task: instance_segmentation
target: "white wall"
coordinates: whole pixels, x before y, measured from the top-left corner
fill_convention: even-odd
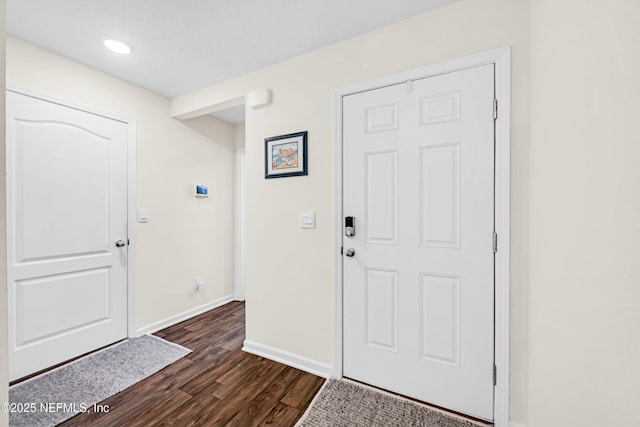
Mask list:
[[[540,426],[640,426],[640,22],[640,3],[636,0],[585,1],[581,0],[531,0],[531,80],[530,283],[530,373],[529,426]]]
[[[136,327],[140,328],[224,297],[233,295],[233,181],[234,127],[205,116],[185,124],[169,117],[170,103],[168,99],[17,39],[9,37],[7,41],[7,83],[64,99],[98,110],[137,120],[137,185],[138,207],[149,208],[149,224],[137,224],[136,281]],[[207,199],[194,199],[192,186],[199,183],[209,185],[211,197]],[[199,293],[195,292],[195,278],[198,274],[204,276],[205,290]]]
[[[247,339],[326,364],[332,365],[334,352],[333,298],[334,274],[333,229],[334,190],[333,137],[333,89],[351,83],[507,45],[513,46],[512,127],[512,297],[512,401],[512,419],[522,422],[526,420],[527,389],[527,301],[528,285],[527,256],[528,234],[528,85],[529,36],[528,2],[524,0],[464,0],[452,5],[263,69],[212,87],[173,99],[172,113],[177,115],[240,96],[261,87],[273,90],[273,104],[258,110],[247,109],[246,126],[247,204],[246,247]],[[264,180],[264,137],[309,130],[309,176]],[[316,230],[299,230],[298,211],[316,211],[317,226]]]

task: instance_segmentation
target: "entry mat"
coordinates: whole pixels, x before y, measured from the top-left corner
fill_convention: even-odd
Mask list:
[[[33,427],[52,427],[80,413],[94,408],[94,405],[144,379],[190,353],[191,350],[151,335],[145,335],[127,340],[10,387],[9,394],[9,403],[0,409],[9,411],[10,427],[28,426]]]
[[[445,412],[392,394],[347,380],[339,380],[329,379],[322,387],[301,419],[297,422],[296,427],[310,427],[339,426],[359,427],[378,426],[401,427],[472,427],[487,426],[487,424],[473,421],[454,414]]]

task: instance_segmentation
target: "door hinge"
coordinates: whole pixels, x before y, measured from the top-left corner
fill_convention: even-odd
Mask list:
[[[498,237],[497,233],[494,232],[493,235],[493,252],[496,253],[497,253],[498,245]]]
[[[493,366],[493,385],[496,386],[497,384],[497,368],[495,364]]]
[[[340,253],[342,256],[343,254],[343,246],[341,246]]]
[[[130,241],[131,240],[127,239],[127,245],[130,245]]]
[[[496,120],[498,116],[498,101],[497,99],[493,99],[493,116],[494,120]]]

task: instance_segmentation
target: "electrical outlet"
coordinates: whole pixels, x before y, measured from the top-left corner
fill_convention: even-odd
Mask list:
[[[204,285],[204,283],[203,276],[196,276],[195,281],[196,289],[197,291],[201,291],[203,289]]]

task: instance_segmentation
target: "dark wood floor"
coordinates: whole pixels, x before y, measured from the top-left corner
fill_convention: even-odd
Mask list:
[[[109,407],[109,413],[91,412],[81,414],[60,425],[64,426],[132,426],[247,426],[293,426],[306,409],[312,399],[323,383],[324,379],[267,359],[243,352],[241,348],[244,338],[244,303],[233,302],[158,332],[155,335],[193,350],[191,354],[179,360],[161,371],[100,403]]]

